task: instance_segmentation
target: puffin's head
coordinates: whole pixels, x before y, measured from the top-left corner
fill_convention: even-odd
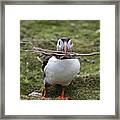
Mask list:
[[[58,51],[62,51],[66,53],[65,54],[66,56],[67,52],[71,51],[73,46],[73,44],[71,40],[69,39],[71,38],[63,37],[59,39],[58,40],[57,45],[57,49]]]

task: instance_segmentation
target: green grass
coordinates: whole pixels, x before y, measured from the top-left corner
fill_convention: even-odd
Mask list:
[[[40,93],[44,87],[43,82],[43,73],[41,69],[41,65],[43,64],[36,59],[37,55],[37,54],[30,52],[26,52],[23,50],[29,50],[33,48],[31,47],[39,47],[47,49],[56,50],[56,47],[57,39],[61,37],[61,36],[65,36],[70,37],[73,42],[74,46],[73,47],[73,51],[79,53],[88,53],[98,51],[99,53],[100,49],[100,21],[96,20],[83,20],[79,21],[75,20],[69,21],[70,20],[62,21],[63,20],[56,21],[50,20],[52,21],[44,20],[43,21],[37,20],[21,20],[20,25],[20,38],[21,42],[25,42],[20,45],[20,51],[21,49],[20,56],[20,92],[21,96],[26,95],[36,90],[38,90]],[[66,89],[65,94],[71,98],[69,99],[78,100],[99,100],[100,98],[100,77],[99,73],[100,67],[100,56],[92,56],[88,57],[81,57],[80,60],[81,65],[80,72],[80,76],[74,79],[70,85],[65,88]],[[54,99],[58,94],[59,96],[59,88],[55,89],[57,88],[55,86],[51,86],[49,89],[49,96]],[[89,63],[84,61],[84,59],[89,59],[90,61],[94,60],[94,63]]]

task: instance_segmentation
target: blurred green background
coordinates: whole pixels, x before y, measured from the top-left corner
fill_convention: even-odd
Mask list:
[[[84,53],[99,52],[100,50],[100,21],[98,20],[21,20],[20,23],[20,38],[21,42],[20,47],[20,93],[21,99],[25,99],[27,95],[34,91],[42,92],[44,88],[43,79],[43,73],[41,69],[41,67],[42,63],[36,58],[38,55],[32,52],[27,52],[24,50],[30,50],[34,47],[38,47],[52,50],[56,50],[56,44],[59,37],[65,36],[71,38],[71,39],[73,43],[73,51],[79,53]],[[80,59],[81,67],[79,76],[74,79],[70,85],[65,88],[65,95],[70,97],[70,99],[75,100],[99,100],[100,98],[100,73],[99,75],[100,69],[100,56],[98,55],[99,56],[81,57]],[[60,94],[60,90],[54,86],[49,87],[49,96],[53,99]],[[86,59],[90,61],[90,62],[87,62]]]

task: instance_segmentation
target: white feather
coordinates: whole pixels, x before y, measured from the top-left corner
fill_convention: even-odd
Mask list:
[[[50,84],[60,84],[64,86],[69,85],[70,83],[73,79],[79,72],[80,68],[80,63],[78,59],[58,59],[53,56],[53,57],[50,58],[47,64],[44,69],[44,71],[46,75],[45,80],[44,78],[45,82],[46,82]]]

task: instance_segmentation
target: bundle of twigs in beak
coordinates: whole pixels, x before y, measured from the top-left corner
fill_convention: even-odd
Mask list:
[[[61,57],[65,56],[65,53],[62,51],[57,51],[44,49],[35,47],[33,48],[33,52],[39,53],[47,56],[57,56]],[[67,56],[75,57],[86,56],[91,56],[98,55],[101,53],[99,52],[85,53],[81,54],[73,52],[69,52],[68,51]]]

